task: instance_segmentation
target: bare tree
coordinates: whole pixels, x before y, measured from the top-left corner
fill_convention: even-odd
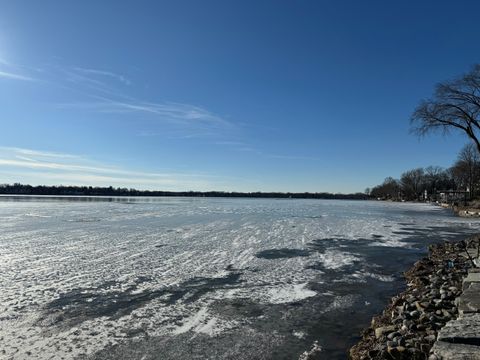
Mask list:
[[[399,184],[397,180],[391,177],[387,177],[382,184],[375,187],[371,189],[370,194],[372,197],[384,199],[392,199],[396,200],[399,196],[400,188]]]
[[[421,195],[422,187],[424,184],[424,171],[421,167],[416,169],[410,170],[405,172],[401,175],[400,182],[401,187],[407,199],[414,200],[418,200],[419,196]]]
[[[445,177],[445,171],[442,167],[436,166],[430,166],[425,169],[424,179],[425,183],[425,187],[428,193],[431,197],[434,196],[439,186],[442,186],[442,181]]]
[[[479,181],[480,181],[480,156],[477,150],[473,144],[468,144],[463,147],[458,156],[457,160],[452,168],[452,172],[455,177],[458,184],[465,189],[469,188],[470,194],[470,199],[474,198],[475,196]]]
[[[465,133],[473,142],[480,153],[480,142],[479,138],[480,132],[480,64],[476,64],[470,72],[454,80],[437,84],[433,98],[422,101],[411,116],[412,131],[418,135],[422,136],[435,131],[440,131],[447,135],[452,130],[458,130]]]

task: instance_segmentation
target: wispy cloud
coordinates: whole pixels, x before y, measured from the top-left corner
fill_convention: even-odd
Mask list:
[[[167,101],[148,101],[128,95],[132,88],[119,87],[119,83],[125,85],[131,85],[132,81],[127,76],[109,70],[77,66],[67,66],[50,64],[39,68],[31,68],[24,66],[12,64],[2,60],[0,64],[0,78],[28,81],[38,81],[51,86],[57,86],[76,94],[73,101],[58,104],[54,105],[61,109],[72,109],[103,114],[126,116],[134,114],[157,119],[163,123],[176,126],[184,132],[175,138],[184,138],[220,136],[226,131],[230,131],[236,128],[233,123],[201,106],[179,102]],[[151,127],[144,130],[139,130],[140,135],[155,133],[158,137],[164,133],[165,127],[159,131],[159,125],[154,123]],[[38,79],[28,75],[30,73],[35,73]],[[138,115],[134,120],[138,122]]]
[[[194,189],[211,189],[209,181],[202,180],[180,179],[176,179],[167,177],[163,178],[155,178],[133,177],[105,175],[76,172],[69,173],[37,172],[19,171],[21,172],[7,172],[11,177],[16,175],[25,178],[34,178],[34,183],[43,184],[49,183],[66,185],[91,186],[104,186],[127,187],[133,187],[141,189],[167,190],[178,191],[182,191]]]
[[[0,78],[10,80],[31,81],[35,81],[36,79],[29,75],[26,67],[18,65],[13,64],[4,58],[0,58]]]
[[[0,78],[4,78],[12,80],[31,81],[33,81],[36,80],[31,77],[24,75],[16,73],[3,71],[0,71]]]
[[[201,190],[224,189],[227,185],[226,178],[199,173],[157,172],[151,172],[137,171],[98,163],[82,156],[69,154],[12,147],[0,147],[0,164],[1,174],[0,183],[10,179],[14,181],[22,181],[29,179],[36,184],[55,181],[62,184],[108,186],[112,185],[119,186],[132,186],[145,189],[188,190]]]
[[[234,146],[244,146],[248,145],[244,142],[240,141],[230,141],[226,140],[228,141],[218,141],[214,142],[215,145],[219,145]]]
[[[101,113],[141,113],[150,115],[167,122],[183,125],[207,125],[217,127],[233,127],[230,122],[215,114],[201,107],[189,104],[170,102],[164,102],[160,103],[136,101],[121,101],[103,97],[95,96],[98,101],[90,102],[83,102],[58,104],[58,108],[72,108]]]
[[[271,153],[265,152],[246,142],[238,141],[218,141],[213,143],[217,145],[227,146],[231,148],[231,149],[235,151],[247,153],[251,153],[257,156],[270,159],[291,160],[303,160],[318,161],[323,160],[318,157],[298,155],[273,154]]]
[[[105,77],[116,80],[127,85],[131,85],[131,81],[123,75],[108,71],[95,69],[78,67],[74,67],[74,70],[84,74]]]
[[[132,83],[126,76],[105,70],[80,67],[58,67],[59,73],[64,76],[66,82],[72,84],[72,89],[82,95],[86,101],[76,101],[56,104],[58,108],[67,109],[73,109],[104,114],[117,114],[121,115],[138,114],[155,118],[167,123],[182,126],[186,135],[190,135],[192,131],[199,135],[198,128],[205,130],[210,128],[218,134],[221,130],[234,129],[234,125],[223,117],[201,106],[179,102],[165,101],[147,101],[125,94],[125,88],[121,89],[113,83],[105,80],[112,79],[127,85]],[[139,132],[150,137],[153,132],[157,136],[163,134],[157,130],[148,129]],[[209,131],[201,131],[205,135]]]
[[[102,78],[89,76],[89,75],[69,67],[63,67],[54,67],[51,75],[54,77],[58,85],[66,87],[82,96],[90,97],[95,97],[100,95],[105,96],[105,95],[120,98],[128,98],[117,90],[115,85],[117,84],[106,81]]]
[[[0,150],[7,151],[12,151],[19,154],[30,156],[40,157],[55,158],[81,158],[81,156],[62,153],[54,152],[39,151],[37,150],[28,149],[13,147],[0,147]]]
[[[279,155],[273,154],[269,154],[265,157],[277,159],[296,160],[315,160],[313,161],[321,160],[321,158],[308,156],[287,155]]]
[[[101,172],[115,173],[119,172],[114,169],[93,167],[94,166],[88,166],[73,164],[67,164],[55,162],[51,162],[41,161],[36,159],[21,157],[16,157],[23,160],[5,159],[0,159],[0,165],[22,167],[33,169],[51,169],[55,170],[78,171]]]
[[[142,137],[160,137],[168,139],[181,140],[196,139],[209,138],[207,137],[215,138],[218,134],[214,131],[210,129],[206,128],[204,129],[200,128],[197,130],[191,128],[188,132],[176,130],[153,131],[147,130],[142,130],[137,133],[137,136]]]

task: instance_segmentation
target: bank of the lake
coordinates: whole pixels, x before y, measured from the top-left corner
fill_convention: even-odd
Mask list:
[[[478,235],[456,242],[444,242],[430,245],[428,255],[418,261],[404,274],[407,284],[407,290],[393,297],[384,311],[379,315],[373,318],[369,327],[363,331],[362,339],[350,349],[349,354],[352,360],[376,359],[474,359],[470,357],[462,357],[458,354],[452,357],[448,343],[460,342],[461,332],[458,327],[449,333],[450,338],[446,341],[447,345],[436,345],[437,350],[431,351],[437,340],[443,338],[438,334],[445,325],[455,322],[459,315],[459,303],[461,315],[465,311],[462,307],[461,300],[462,288],[465,289],[464,280],[468,272],[475,268],[475,255],[478,256]],[[474,353],[478,350],[474,347],[467,350]],[[480,347],[476,358],[480,358]]]

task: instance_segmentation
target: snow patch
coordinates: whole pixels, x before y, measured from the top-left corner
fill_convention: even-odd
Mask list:
[[[307,288],[307,283],[302,283],[300,284],[284,285],[279,287],[271,288],[269,291],[269,295],[268,299],[270,303],[276,304],[289,303],[299,301],[316,295],[316,292]]]
[[[361,260],[361,258],[354,254],[340,251],[333,249],[327,249],[324,253],[319,255],[320,259],[326,269],[338,269],[350,265],[354,264],[356,262]]]

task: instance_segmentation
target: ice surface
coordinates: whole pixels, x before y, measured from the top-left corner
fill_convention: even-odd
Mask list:
[[[313,340],[305,339],[309,329],[282,327],[272,313],[291,314],[294,304],[306,304],[301,313],[306,319],[314,314],[352,307],[359,295],[343,293],[349,284],[378,282],[380,287],[394,280],[389,267],[393,260],[383,259],[395,250],[408,252],[415,244],[477,231],[480,225],[470,219],[453,218],[446,210],[424,204],[395,204],[374,202],[184,198],[144,199],[124,201],[51,201],[47,200],[11,201],[1,198],[0,206],[0,357],[22,359],[34,354],[37,359],[56,359],[87,355],[132,339],[158,336],[167,338],[186,335],[215,337],[233,331],[268,334],[275,330],[278,338],[290,337],[299,342]],[[304,319],[288,315],[288,319],[298,327]],[[342,294],[337,292],[341,283]]]
[[[307,288],[307,283],[301,284],[286,285],[279,287],[269,289],[270,295],[267,302],[274,304],[278,304],[285,303],[294,302],[315,296],[316,292],[311,290]]]

